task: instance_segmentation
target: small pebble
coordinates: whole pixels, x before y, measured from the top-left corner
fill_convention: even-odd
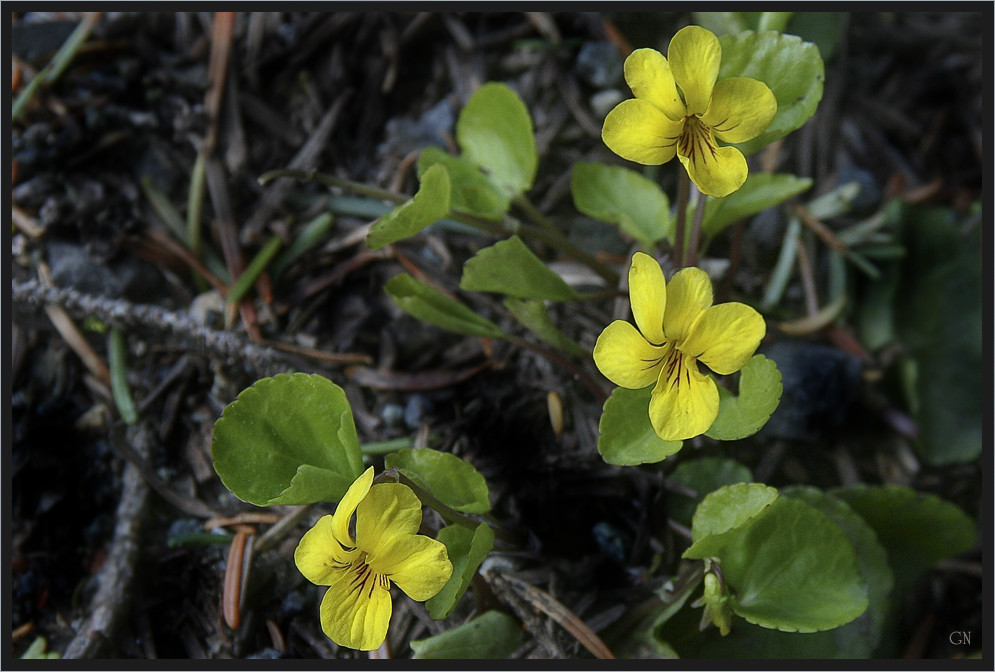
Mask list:
[[[405,416],[405,411],[403,407],[398,404],[388,403],[383,406],[380,413],[381,417],[388,427],[396,427],[400,425]]]

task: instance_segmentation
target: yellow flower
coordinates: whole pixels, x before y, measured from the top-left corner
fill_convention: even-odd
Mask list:
[[[713,378],[697,370],[699,360],[717,374],[728,375],[742,368],[754,353],[766,331],[765,321],[752,307],[736,302],[713,305],[712,288],[708,275],[698,267],[680,269],[667,284],[660,265],[649,255],[638,252],[633,256],[628,276],[631,308],[638,330],[626,321],[616,320],[606,327],[598,338],[593,353],[596,366],[610,380],[623,388],[640,389],[654,383],[649,406],[650,420],[657,434],[664,440],[684,440],[707,432],[717,416],[719,404],[718,390]]]
[[[332,515],[325,515],[303,536],[295,552],[295,562],[300,572],[312,583],[329,586],[320,605],[320,620],[324,633],[338,645],[361,650],[376,650],[385,640],[392,610],[390,589],[393,582],[413,600],[424,601],[436,595],[448,582],[453,570],[445,544],[417,533],[422,519],[421,502],[411,489],[400,483],[372,484],[375,469],[371,467],[349,487]],[[356,516],[355,539],[349,528],[354,512]]]
[[[721,60],[721,48],[718,38],[708,30],[692,25],[677,31],[669,46],[667,59],[657,50],[642,48],[631,53],[624,63],[624,76],[636,98],[619,103],[604,119],[602,137],[607,146],[622,158],[646,165],[658,165],[669,161],[676,155],[701,192],[716,197],[726,196],[740,188],[747,178],[747,160],[737,148],[717,145],[717,139],[727,143],[740,143],[753,139],[767,128],[777,112],[777,100],[765,83],[748,77],[733,77],[716,82]]]

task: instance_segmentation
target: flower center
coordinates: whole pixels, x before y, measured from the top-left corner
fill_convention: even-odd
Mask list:
[[[362,556],[353,562],[349,569],[352,575],[352,579],[350,585],[350,592],[358,590],[361,594],[367,591],[367,599],[371,598],[374,590],[377,586],[389,590],[390,586],[390,581],[387,575],[374,572],[366,561],[367,555],[363,554]]]
[[[684,364],[683,359],[684,355],[677,347],[673,347],[666,356],[661,372],[661,375],[665,377],[671,387],[680,386],[682,378],[690,385],[690,369]]]
[[[708,157],[715,158],[717,148],[710,127],[703,123],[697,115],[690,115],[685,118],[684,126],[678,141],[678,154],[689,159],[693,164]]]

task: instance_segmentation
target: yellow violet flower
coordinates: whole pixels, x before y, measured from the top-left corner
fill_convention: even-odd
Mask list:
[[[727,375],[741,369],[752,356],[766,332],[765,319],[750,306],[736,302],[713,305],[711,281],[705,272],[695,267],[682,268],[666,283],[660,264],[647,254],[638,252],[633,255],[628,275],[630,302],[637,329],[626,321],[616,320],[606,327],[598,338],[593,353],[594,361],[601,372],[615,384],[628,389],[640,389],[654,383],[649,406],[650,420],[658,436],[665,440],[684,440],[707,432],[717,416],[719,405],[718,389],[713,379],[697,369],[699,361],[718,374]]]
[[[368,651],[377,649],[385,639],[392,611],[390,589],[393,582],[413,600],[424,601],[436,595],[447,583],[453,570],[445,545],[439,541],[417,533],[422,519],[421,502],[411,489],[400,483],[372,484],[375,470],[371,467],[349,487],[333,514],[323,516],[302,538],[295,552],[295,562],[300,572],[312,583],[329,586],[321,602],[319,611],[322,629],[329,638],[341,646]],[[355,538],[350,530],[350,522],[355,512]]]
[[[624,76],[636,98],[620,102],[605,118],[601,135],[607,146],[622,158],[646,165],[658,165],[669,161],[676,155],[700,191],[715,197],[725,196],[739,189],[746,180],[748,169],[745,157],[736,147],[717,145],[717,139],[727,143],[741,143],[753,139],[767,128],[777,112],[777,100],[765,82],[746,77],[732,77],[717,82],[721,58],[721,43],[713,33],[693,24],[678,31],[671,41],[666,59],[659,51],[646,48],[633,51],[624,62]]]

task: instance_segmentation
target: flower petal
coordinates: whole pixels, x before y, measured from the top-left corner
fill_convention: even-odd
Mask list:
[[[338,645],[365,651],[378,649],[385,639],[392,611],[392,607],[389,586],[377,581],[377,577],[372,575],[364,582],[356,581],[356,571],[340,572],[323,597],[319,610],[320,620],[324,633]]]
[[[667,441],[685,440],[703,434],[713,424],[718,413],[719,399],[717,387],[712,378],[699,372],[693,358],[681,355],[678,350],[674,355],[679,359],[672,368],[672,375],[662,375],[652,392],[649,407],[650,420],[658,436]]]
[[[657,261],[645,253],[636,252],[632,258],[628,276],[630,302],[635,322],[645,339],[652,344],[659,345],[664,344],[663,318],[667,300],[666,284],[662,269]]]
[[[673,120],[682,120],[685,115],[685,107],[678,93],[670,65],[665,57],[658,50],[647,48],[634,50],[626,59],[624,65],[624,77],[636,98],[649,102]]]
[[[645,165],[659,165],[672,159],[676,152],[676,146],[684,121],[676,122],[671,120],[659,109],[645,100],[631,99],[619,103],[605,118],[602,131],[602,139],[611,150],[622,158]]]
[[[748,173],[748,166],[745,158],[739,150],[731,146],[717,147],[713,139],[709,144],[709,151],[698,151],[689,156],[678,154],[678,158],[687,171],[690,178],[702,193],[715,197],[723,197],[738,190],[746,180]]]
[[[415,534],[419,529],[422,518],[422,503],[408,486],[398,483],[381,483],[373,486],[366,497],[360,504],[357,511],[356,536],[357,547],[376,558],[383,547],[391,543],[393,537]]]
[[[343,566],[348,565],[359,551],[346,552],[336,540],[332,531],[332,514],[321,517],[314,526],[303,535],[294,553],[295,564],[306,579],[318,585],[330,585],[343,570]]]
[[[688,338],[680,347],[685,354],[697,358],[715,372],[725,376],[741,369],[753,355],[766,332],[766,326],[763,317],[750,306],[737,302],[717,304],[708,308],[694,326]]]
[[[688,115],[700,115],[706,112],[719,71],[721,59],[721,48],[718,38],[711,32],[698,26],[692,25],[682,29],[675,34],[670,43],[667,54],[673,76],[684,95]]]
[[[366,496],[370,489],[374,476],[374,468],[370,467],[359,477],[350,486],[338,504],[334,513],[331,526],[333,535],[343,546],[352,547],[356,545],[350,532],[350,521],[359,504]]]
[[[406,535],[393,537],[375,554],[367,558],[372,570],[384,574],[411,598],[417,601],[424,601],[436,595],[446,584],[452,575],[453,569],[446,546],[441,542],[423,535]]]
[[[607,378],[617,385],[629,389],[640,389],[649,385],[656,381],[666,348],[651,345],[628,321],[616,320],[607,326],[599,336],[594,348],[593,355],[596,366]]]
[[[664,317],[664,331],[668,339],[679,342],[687,338],[695,322],[706,308],[712,305],[713,297],[711,280],[705,271],[696,267],[687,267],[676,272],[667,285],[668,300]]]
[[[717,138],[728,143],[740,143],[753,139],[767,128],[778,110],[777,101],[773,93],[765,83],[755,79],[744,77],[735,77],[720,81],[715,85],[708,110],[702,117],[702,122],[711,127]]]

